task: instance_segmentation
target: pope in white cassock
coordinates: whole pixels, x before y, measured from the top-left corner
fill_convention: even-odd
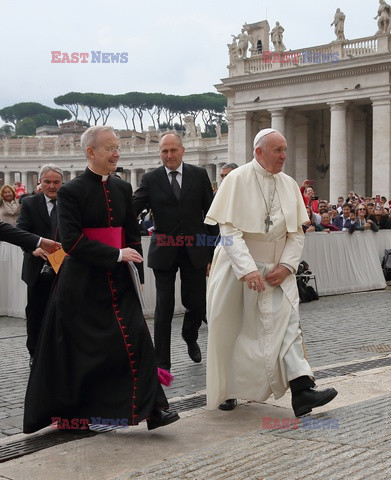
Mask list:
[[[286,140],[278,131],[269,128],[259,131],[254,140],[254,160],[232,171],[220,186],[205,220],[207,224],[220,224],[221,244],[216,248],[208,282],[207,301],[207,315],[209,332],[207,362],[207,405],[209,409],[232,410],[236,405],[236,398],[259,401],[264,401],[273,393],[276,399],[282,396],[290,386],[292,395],[292,406],[296,416],[307,414],[314,408],[330,402],[338,393],[333,387],[321,391],[315,387],[312,371],[304,355],[302,335],[299,322],[299,299],[295,276],[302,252],[304,236],[301,226],[308,218],[299,188],[294,180],[282,172],[287,150]]]

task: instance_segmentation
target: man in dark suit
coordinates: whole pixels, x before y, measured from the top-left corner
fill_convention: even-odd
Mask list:
[[[332,223],[341,230],[347,230],[351,224],[350,214],[351,208],[349,204],[345,203],[342,207],[342,215],[337,215],[339,216],[335,217]]]
[[[33,358],[44,314],[54,280],[56,275],[47,260],[47,253],[43,248],[39,247],[33,250],[25,251],[22,272],[22,278],[27,285],[27,304],[26,308],[27,330],[27,346],[31,359]],[[40,172],[39,179],[43,192],[23,198],[21,210],[17,222],[17,226],[31,233],[41,236],[57,240],[57,216],[56,207],[57,193],[62,184],[63,175],[61,169],[55,165],[51,164],[42,167]]]
[[[206,312],[206,275],[213,253],[214,238],[218,233],[215,228],[209,230],[204,224],[204,219],[213,199],[211,184],[205,169],[183,163],[182,159],[185,150],[183,146],[181,136],[175,133],[168,133],[162,136],[159,146],[163,166],[145,174],[133,198],[137,215],[145,208],[152,210],[155,224],[148,255],[148,266],[154,270],[156,286],[156,303],[154,332],[155,346],[159,367],[170,370],[171,364],[170,354],[171,326],[175,301],[175,286],[176,272],[180,269],[182,303],[186,309],[182,329],[182,336],[187,344],[189,357],[198,364],[201,360],[201,352],[197,343],[198,331]]]
[[[0,240],[21,247],[25,250],[34,250],[39,247],[40,247],[49,253],[53,253],[62,246],[59,243],[49,239],[40,237],[38,235],[32,234],[5,222],[0,221]]]

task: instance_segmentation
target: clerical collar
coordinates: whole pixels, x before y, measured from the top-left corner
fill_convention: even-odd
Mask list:
[[[96,172],[89,166],[87,168],[93,173],[96,175],[100,176],[102,182],[106,182],[108,178],[110,175],[111,174],[105,175],[101,175]]]
[[[253,160],[253,164],[257,172],[266,177],[272,177],[275,175],[273,174],[269,172],[254,158]],[[276,175],[278,174],[274,174]]]

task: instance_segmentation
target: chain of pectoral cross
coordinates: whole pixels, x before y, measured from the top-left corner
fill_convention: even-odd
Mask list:
[[[273,204],[276,188],[275,180],[273,176],[274,183],[274,187],[273,194],[271,199],[270,206],[268,207],[265,196],[264,194],[257,175],[255,170],[254,168],[254,173],[256,177],[260,191],[262,195],[265,205],[267,215],[264,222],[265,224],[265,232],[268,233],[269,231],[270,226],[274,224],[270,217],[272,205]]]

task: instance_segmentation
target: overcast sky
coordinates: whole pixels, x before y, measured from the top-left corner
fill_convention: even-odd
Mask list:
[[[378,0],[244,0],[191,0],[68,0],[64,2],[20,0],[0,0],[1,27],[0,32],[0,108],[27,101],[38,102],[56,108],[52,98],[72,91],[117,94],[136,91],[184,95],[215,90],[214,85],[227,76],[228,53],[227,44],[231,42],[231,34],[237,35],[245,22],[252,23],[267,19],[272,29],[277,20],[285,28],[284,43],[287,49],[305,48],[328,43],[335,39],[334,28],[330,26],[337,7],[346,14],[345,36],[349,39],[371,36],[377,31],[377,24],[373,17],[377,15]],[[52,50],[69,53],[98,51],[115,53],[127,52],[128,63],[74,63],[52,63]]]

